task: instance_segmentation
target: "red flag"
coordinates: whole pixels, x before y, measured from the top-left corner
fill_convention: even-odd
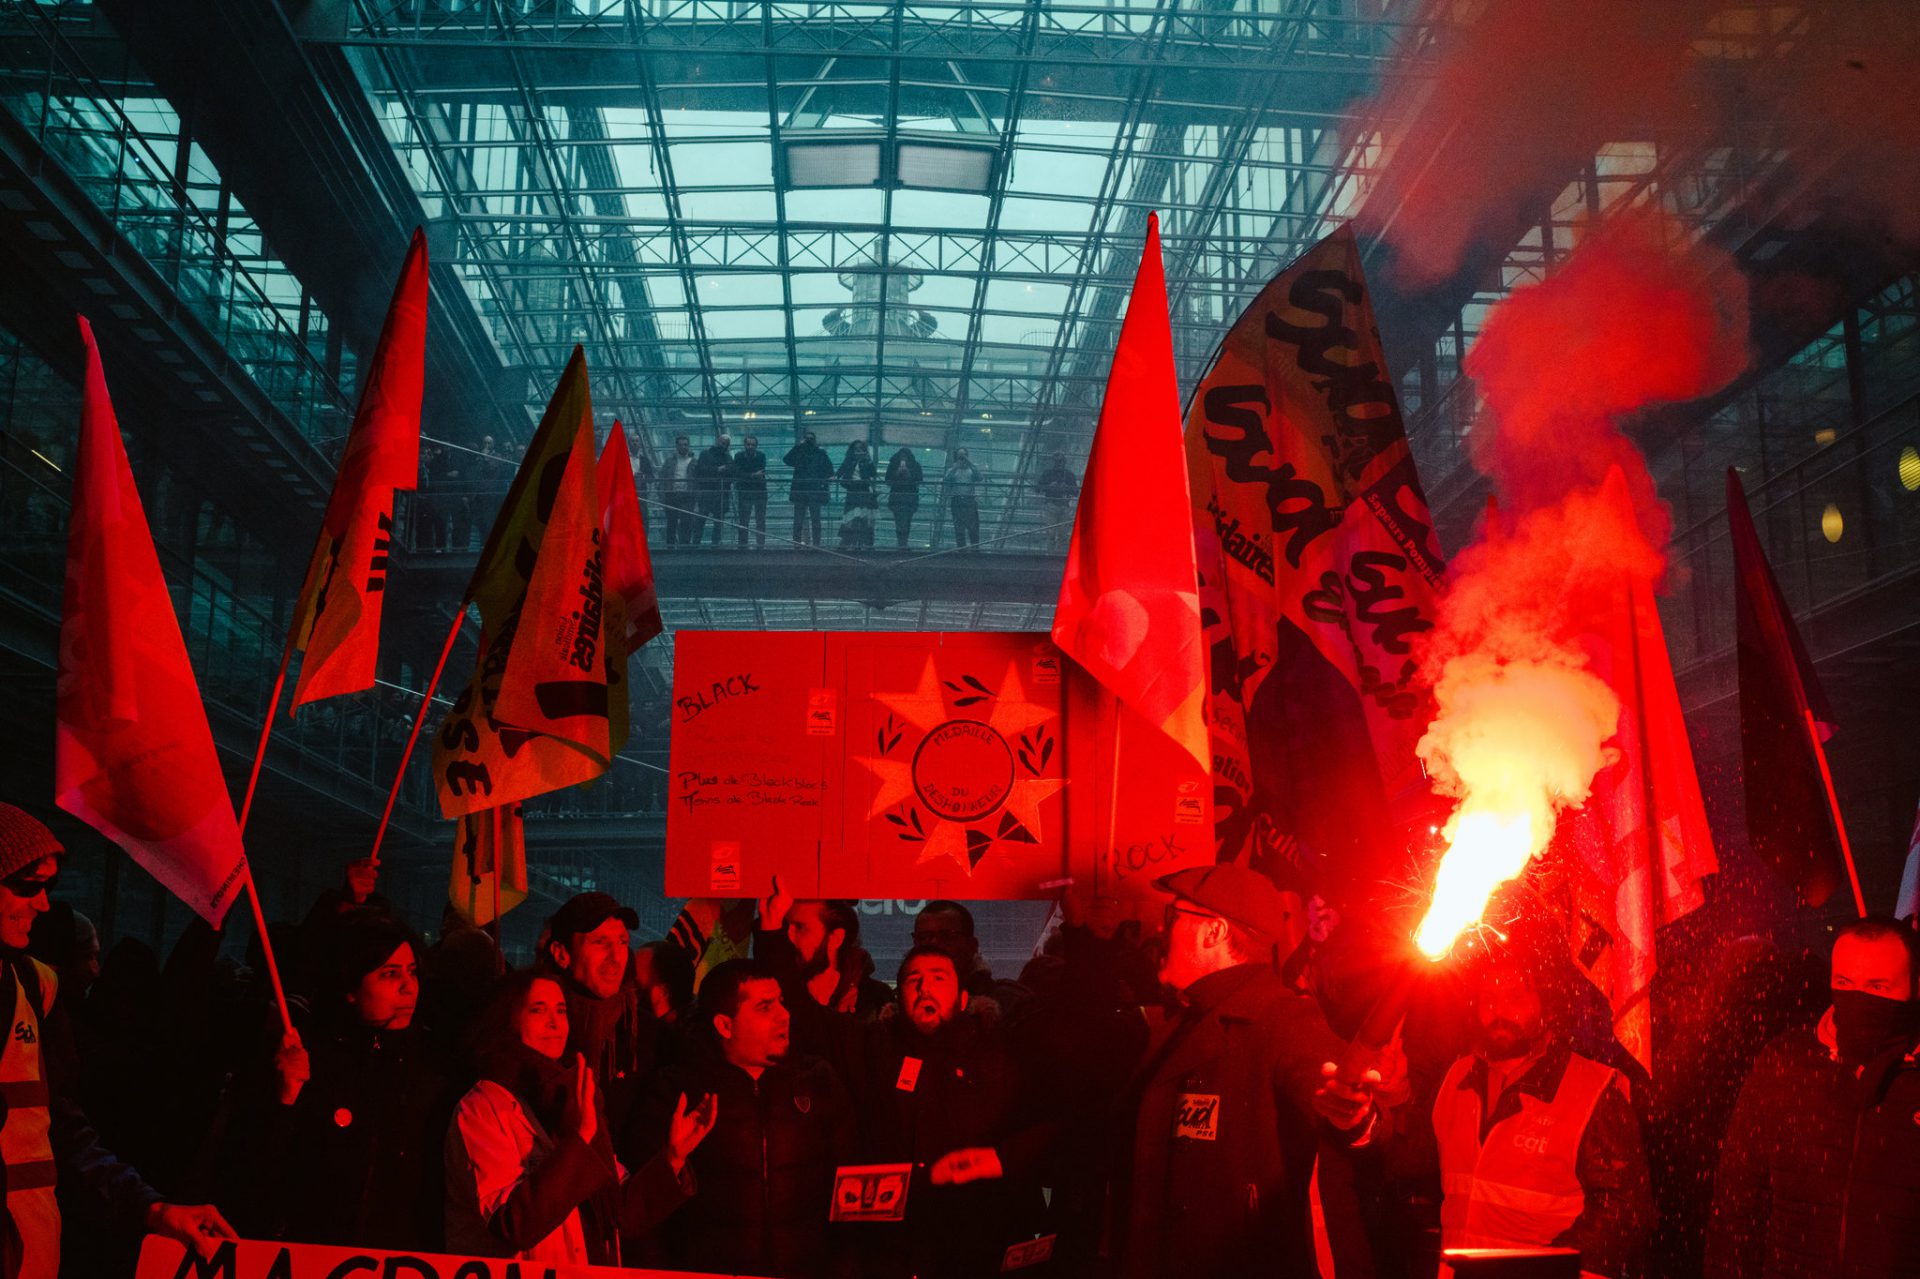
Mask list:
[[[415,230],[374,357],[367,370],[360,403],[343,452],[332,494],[294,613],[289,643],[304,653],[292,705],[367,689],[374,681],[395,489],[413,490],[417,482],[427,298],[427,249],[423,231]]]
[[[609,597],[618,596],[623,611],[625,651],[630,655],[664,630],[655,591],[653,570],[626,437],[621,422],[616,419],[597,464],[597,485],[600,520],[604,536],[605,582]]]
[[[1718,869],[1680,701],[1650,578],[1632,571],[1619,574],[1614,585],[1615,606],[1595,613],[1608,618],[1610,628],[1584,642],[1595,671],[1620,699],[1620,719],[1612,744],[1618,756],[1596,776],[1588,803],[1561,818],[1580,863],[1569,938],[1575,960],[1611,1004],[1615,1038],[1650,1070],[1653,1053],[1649,992],[1656,967],[1655,932],[1703,904],[1703,879]],[[1612,468],[1600,494],[1626,526],[1634,520],[1632,502],[1622,471]]]
[[[80,319],[86,366],[58,662],[54,802],[111,838],[209,923],[218,926],[245,883],[247,867],[235,817],[195,679],[119,433],[91,328]]]
[[[1211,762],[1204,716],[1204,666],[1187,467],[1156,215],[1150,217],[1146,242],[1111,369],[1080,500],[1052,630],[1057,645],[1150,724],[1165,731],[1204,767]]]
[[[1752,848],[1811,906],[1821,906],[1848,879],[1809,725],[1809,711],[1824,741],[1831,735],[1834,719],[1756,533],[1738,474],[1730,468],[1727,475],[1727,511],[1734,556],[1738,667],[1747,827]]]

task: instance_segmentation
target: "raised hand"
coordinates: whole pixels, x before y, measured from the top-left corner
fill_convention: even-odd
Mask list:
[[[563,1116],[564,1125],[576,1132],[583,1143],[591,1145],[598,1133],[597,1093],[594,1076],[583,1055],[577,1053],[575,1057],[576,1069],[572,1084],[568,1091]]]
[[[761,927],[763,931],[772,932],[781,929],[795,900],[783,891],[778,873],[772,876],[772,889],[761,905]]]
[[[692,1153],[713,1129],[717,1120],[717,1094],[708,1094],[690,1111],[687,1106],[687,1097],[683,1092],[677,1100],[675,1112],[670,1123],[668,1142],[668,1152],[671,1165],[676,1173],[681,1170]]]

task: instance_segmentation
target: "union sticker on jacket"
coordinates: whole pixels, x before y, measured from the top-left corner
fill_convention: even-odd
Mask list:
[[[1195,1140],[1214,1141],[1218,1136],[1220,1100],[1219,1094],[1181,1093],[1176,1110],[1174,1132],[1175,1137]]]

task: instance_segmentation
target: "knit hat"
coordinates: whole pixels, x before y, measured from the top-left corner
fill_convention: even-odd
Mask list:
[[[66,850],[48,827],[25,810],[10,804],[0,803],[0,880],[33,865],[47,856],[63,854]]]

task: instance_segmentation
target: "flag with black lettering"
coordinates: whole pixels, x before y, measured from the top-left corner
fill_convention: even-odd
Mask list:
[[[583,353],[576,347],[489,536],[466,598],[481,609],[483,628],[475,672],[435,738],[434,775],[443,813],[450,817],[527,798],[595,778],[607,769],[613,749],[609,651],[621,638],[612,634],[604,602],[602,535],[599,523],[590,399]]]
[[[1214,765],[1217,855],[1274,870],[1285,868],[1290,837],[1336,875],[1365,879],[1369,863],[1393,838],[1387,800],[1424,792],[1413,748],[1428,720],[1410,642],[1433,624],[1435,591],[1445,566],[1407,440],[1352,234],[1344,228],[1319,243],[1267,285],[1231,329],[1188,406],[1187,437],[1203,620],[1210,656],[1208,716]]]
[[[481,927],[526,901],[528,890],[524,823],[521,804],[514,803],[467,813],[459,818],[449,885],[449,902],[462,919]]]
[[[373,359],[367,368],[358,410],[347,438],[323,523],[295,608],[288,642],[304,654],[291,703],[296,711],[303,703],[371,688],[374,680],[396,490],[412,490],[417,484],[426,320],[428,259],[424,233],[415,230]]]

